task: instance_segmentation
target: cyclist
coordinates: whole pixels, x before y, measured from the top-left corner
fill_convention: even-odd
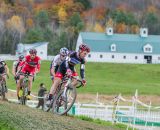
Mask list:
[[[30,74],[28,78],[29,79],[28,86],[28,92],[27,99],[29,99],[30,101],[31,97],[30,95],[32,87],[32,83],[34,75],[40,71],[40,57],[37,56],[37,50],[35,49],[30,49],[29,54],[30,52],[30,54],[26,56],[24,62],[23,62],[19,65],[22,66],[22,71],[21,69],[20,73],[29,73]],[[20,85],[24,77],[24,75],[22,74],[20,74],[20,76],[17,86],[18,86],[17,89],[17,94],[18,100],[20,99],[19,95]]]
[[[64,61],[67,56],[68,56],[69,52],[67,48],[63,47],[62,49],[61,47],[59,54],[55,56],[55,57],[51,63],[50,69],[50,73],[52,82],[54,81],[55,74],[57,71],[60,64]]]
[[[8,78],[9,76],[9,69],[5,61],[1,59],[0,60],[0,73],[2,76],[5,82],[6,82],[6,75],[2,75],[4,74],[7,74]],[[7,92],[7,87],[5,85],[5,92]]]
[[[52,98],[55,93],[57,88],[65,74],[67,73],[67,75],[72,76],[70,75],[77,77],[78,77],[78,73],[75,70],[75,65],[77,64],[81,64],[80,69],[80,77],[81,75],[83,85],[87,84],[86,83],[85,76],[85,58],[90,51],[90,48],[85,44],[81,44],[79,47],[79,48],[78,52],[74,51],[70,54],[70,56],[66,58],[59,67],[57,72],[56,73],[53,85],[51,87],[49,95],[49,100],[45,103],[48,105],[50,105]],[[77,84],[77,80],[75,78],[72,83],[73,87],[74,86]]]
[[[13,74],[17,84],[17,81],[19,77],[15,76],[18,74],[16,74],[20,68],[19,68],[21,63],[24,62],[24,57],[25,56],[21,55],[17,58],[19,59],[13,62],[12,73]]]

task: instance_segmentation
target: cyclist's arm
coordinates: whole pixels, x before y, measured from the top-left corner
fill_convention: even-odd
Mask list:
[[[52,65],[51,71],[51,75],[54,76],[55,76],[55,68],[57,67],[53,66]]]
[[[65,61],[64,59],[66,69],[69,69],[69,63],[70,57],[66,57]]]
[[[56,56],[52,62],[51,69],[50,69],[52,77],[53,76],[55,76],[55,69],[57,65],[58,56]]]
[[[40,70],[41,64],[41,60],[39,60],[37,66],[37,71],[36,69],[37,73],[36,71],[37,74]]]
[[[82,79],[85,79],[85,64],[84,63],[80,65],[80,75]]]

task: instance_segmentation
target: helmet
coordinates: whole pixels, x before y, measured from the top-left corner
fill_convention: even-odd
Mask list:
[[[33,48],[34,49],[30,49],[29,53],[32,54],[37,54],[37,50]]]
[[[85,44],[81,44],[79,47],[79,50],[86,51],[89,53],[90,52],[90,48]]]
[[[60,49],[60,54],[66,56],[70,53],[69,52],[67,48],[65,47],[64,47]]]
[[[23,60],[24,58],[23,54],[22,56],[21,54],[18,58],[20,59],[18,60]]]

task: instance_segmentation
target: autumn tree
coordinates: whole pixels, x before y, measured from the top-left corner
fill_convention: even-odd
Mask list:
[[[91,4],[89,0],[73,0],[76,2],[81,2],[79,3],[83,4],[84,8],[87,10],[87,9],[91,8]]]
[[[126,31],[126,27],[125,23],[118,23],[116,26],[116,32],[119,33],[125,33]]]
[[[15,52],[16,45],[20,42],[23,36],[23,35],[25,32],[24,24],[21,18],[21,17],[14,15],[16,16],[12,16],[10,20],[9,18],[6,23],[6,26],[8,31],[8,35],[9,35],[12,42],[11,41],[12,45],[11,52],[13,55]]]
[[[76,41],[78,37],[79,32],[84,28],[84,23],[79,13],[74,13],[73,16],[72,16],[69,18],[67,26],[69,26],[67,28],[67,32],[69,32],[68,35],[68,45],[69,49],[74,49],[76,45]]]
[[[36,17],[36,21],[38,25],[42,28],[44,28],[48,25],[49,21],[49,19],[48,12],[45,10],[41,10],[41,11],[37,13]]]
[[[104,32],[104,28],[102,27],[103,26],[98,23],[96,23],[94,29],[95,32]]]

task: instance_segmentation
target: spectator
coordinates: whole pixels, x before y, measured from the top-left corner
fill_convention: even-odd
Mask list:
[[[43,98],[45,94],[45,93],[47,90],[45,87],[44,83],[41,83],[39,87],[38,96],[39,98],[38,99],[39,101],[37,106],[35,107],[38,108],[41,106],[42,106],[42,111],[44,108],[44,98]]]

